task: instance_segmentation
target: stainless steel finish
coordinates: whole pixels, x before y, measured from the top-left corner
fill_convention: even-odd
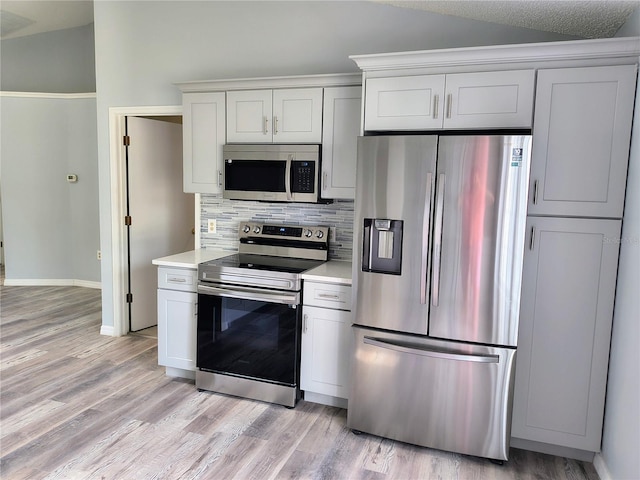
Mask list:
[[[289,154],[287,157],[285,172],[285,189],[287,197],[287,201],[292,199],[291,192],[291,179],[290,175],[291,171],[291,163],[293,159],[293,155]]]
[[[437,136],[372,136],[359,138],[355,211],[353,263],[354,267],[353,290],[356,295],[354,309],[354,323],[421,334],[426,334],[429,311],[429,303],[421,304],[424,268],[421,261],[416,261],[416,257],[423,249],[424,237],[424,206],[433,204],[433,190],[424,188],[435,171]],[[391,275],[363,272],[361,266],[364,233],[364,218],[383,219],[404,219],[401,275]],[[427,259],[427,272],[431,266]]]
[[[226,288],[223,286],[198,285],[197,290],[198,294],[213,295],[223,297],[260,301],[272,303],[291,305],[296,305],[300,304],[300,292],[283,292],[270,290],[266,290],[237,286],[235,285],[231,288]]]
[[[431,220],[431,195],[433,178],[433,174],[429,172],[426,177],[426,191],[423,214],[422,225],[423,223],[422,239],[420,289],[420,304],[426,304],[427,302],[429,284],[428,277],[429,273],[428,268],[430,240]]]
[[[218,170],[218,186],[222,186],[223,182],[223,174],[221,170]]]
[[[438,118],[439,97],[439,95],[435,95],[434,98],[434,103],[433,118],[436,119]]]
[[[516,346],[517,340],[523,256],[524,252],[531,138],[527,136],[496,136],[465,137],[447,136],[439,139],[438,176],[446,175],[442,232],[441,262],[437,307],[432,306],[428,334],[433,337],[495,345]]]
[[[304,314],[303,317],[303,332],[307,332],[308,324],[308,314]]]
[[[376,331],[354,326],[355,346],[347,423],[349,428],[388,438],[423,446],[502,460],[508,459],[511,420],[512,388],[515,369],[515,349],[483,346],[444,341],[425,337]],[[367,336],[374,337],[378,341],[402,346],[402,349],[393,349],[364,341]],[[442,357],[442,353],[457,356],[453,359]],[[491,362],[477,361],[478,358],[492,358]],[[434,355],[424,355],[430,350]]]
[[[265,115],[264,120],[264,134],[268,134],[268,119]]]
[[[265,382],[246,378],[200,370],[196,370],[196,387],[200,389],[262,401],[279,404],[289,407],[294,407],[299,396],[299,387],[288,386]]]
[[[278,120],[277,116],[274,116],[273,122],[274,126],[274,132],[273,130],[274,135],[278,133]]]
[[[274,161],[281,161],[286,162],[285,183],[285,192],[229,190],[224,183],[223,190],[223,198],[241,200],[273,201],[288,202],[299,202],[314,203],[322,200],[318,191],[321,166],[320,157],[320,145],[300,144],[228,144],[223,146],[223,156],[225,163],[243,160]],[[315,164],[313,183],[316,187],[313,193],[292,192],[290,182],[291,161],[307,161]]]
[[[364,343],[366,344],[389,349],[398,352],[425,356],[442,359],[484,363],[499,363],[499,355],[486,355],[464,354],[429,349],[414,345],[408,346],[388,340],[366,336],[364,336]]]
[[[451,118],[452,106],[452,94],[448,94],[447,97],[446,116],[446,118]]]
[[[375,136],[359,138],[354,231],[354,327],[355,341],[347,426],[354,429],[410,443],[457,452],[503,460],[508,458],[515,350],[517,338],[530,157],[530,136]],[[404,226],[400,270],[371,269],[371,258],[363,257],[363,248],[372,252],[370,236],[380,234],[372,219],[388,219]],[[451,97],[447,97],[447,116],[451,115]]]
[[[445,174],[440,174],[438,182],[438,190],[436,202],[435,231],[434,229],[434,245],[432,279],[432,305],[437,307],[439,302],[440,282],[441,257],[442,249],[442,234],[444,215],[444,198],[446,178]]]
[[[533,204],[535,205],[537,204],[538,192],[538,182],[537,178],[534,182],[533,195]]]

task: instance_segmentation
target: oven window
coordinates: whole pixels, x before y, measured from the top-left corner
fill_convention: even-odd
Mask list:
[[[200,294],[198,301],[197,354],[197,367],[205,370],[291,385],[295,385],[297,381],[299,350],[299,309],[284,305],[253,300],[237,299]]]
[[[233,160],[231,163],[225,162],[225,189],[237,191],[256,191],[279,192],[285,192],[285,181],[286,161],[266,160]]]

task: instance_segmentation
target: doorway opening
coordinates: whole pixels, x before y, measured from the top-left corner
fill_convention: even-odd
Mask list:
[[[103,326],[100,333],[116,336],[125,335],[133,331],[142,330],[157,322],[156,290],[157,286],[156,267],[151,264],[152,259],[199,247],[199,238],[195,234],[194,225],[199,224],[199,194],[185,194],[182,190],[182,156],[181,107],[126,107],[109,109],[110,124],[111,206],[112,288],[113,328]],[[181,233],[177,241],[172,234],[173,229]],[[188,214],[181,213],[186,199]],[[128,146],[124,140],[128,133],[130,138]],[[189,227],[183,226],[185,217]]]

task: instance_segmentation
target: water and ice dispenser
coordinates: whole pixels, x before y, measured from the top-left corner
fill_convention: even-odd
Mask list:
[[[380,219],[364,218],[362,267],[362,271],[386,274],[401,275],[401,270],[402,248],[403,220]]]

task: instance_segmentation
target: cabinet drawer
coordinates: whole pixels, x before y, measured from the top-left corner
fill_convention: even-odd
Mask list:
[[[340,285],[320,283],[305,281],[303,292],[303,304],[306,305],[323,307],[349,311],[351,310],[351,287],[347,285]]]
[[[158,270],[158,288],[163,289],[178,290],[183,291],[196,292],[197,284],[197,270],[193,269],[166,268],[160,267]]]

